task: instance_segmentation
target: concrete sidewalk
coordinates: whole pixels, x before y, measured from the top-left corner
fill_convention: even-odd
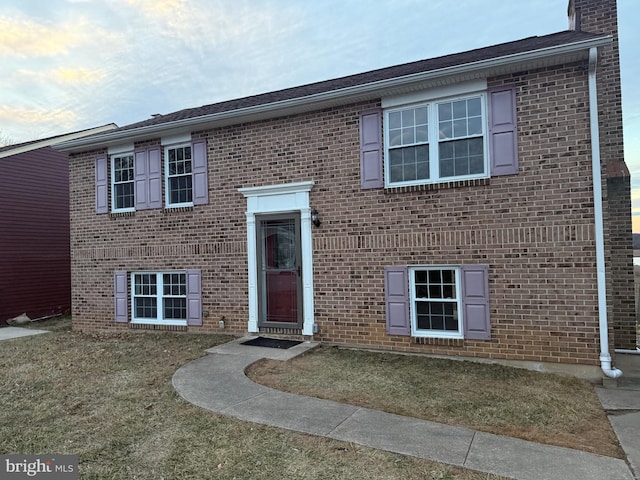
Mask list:
[[[50,332],[45,330],[41,330],[26,328],[9,326],[0,328],[0,341],[4,340],[8,340],[16,338],[41,334]]]
[[[287,360],[317,345],[307,342],[286,350],[239,345],[245,338],[207,350],[210,354],[180,368],[173,376],[173,384],[178,393],[186,400],[203,408],[239,419],[354,443],[361,445],[521,480],[632,480],[633,476],[625,461],[560,447],[555,447],[387,413],[340,403],[277,391],[252,382],[244,374],[245,368],[262,358]]]
[[[609,414],[609,419],[622,447],[626,454],[628,462],[636,478],[640,480],[640,355],[616,353],[616,365],[623,371],[623,375],[618,381],[618,388],[600,388],[596,390],[605,410]]]

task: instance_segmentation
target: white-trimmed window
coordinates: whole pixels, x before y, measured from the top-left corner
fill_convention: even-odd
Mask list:
[[[157,323],[179,325],[187,325],[187,272],[133,272],[131,276],[132,308],[132,322],[143,323]]]
[[[192,148],[190,144],[184,145],[165,147],[165,159],[166,183],[165,187],[166,195],[166,205],[170,207],[189,206],[193,204],[193,190]]]
[[[445,266],[434,265],[414,266],[393,265],[384,268],[384,274],[387,334],[395,335],[473,340],[491,340],[488,265],[467,265]]]
[[[488,177],[486,93],[479,93],[451,98],[436,99],[385,109],[385,178],[387,186],[398,186],[440,182]]]
[[[206,139],[198,139],[191,141],[190,135],[181,135],[167,138],[168,143],[164,148],[164,162],[162,158],[163,147],[157,145],[134,149],[134,145],[119,146],[109,150],[107,155],[101,155],[94,159],[95,177],[95,210],[97,214],[107,214],[111,212],[127,212],[176,207],[188,207],[208,204],[208,165]]]
[[[410,267],[409,271],[410,277],[410,304],[412,331],[414,336],[440,337],[447,338],[462,338],[463,332],[461,313],[461,291],[459,283],[459,267]]]
[[[134,209],[135,204],[134,181],[134,157],[132,153],[113,155],[111,158],[112,175],[111,173],[112,193],[112,211],[129,211]]]

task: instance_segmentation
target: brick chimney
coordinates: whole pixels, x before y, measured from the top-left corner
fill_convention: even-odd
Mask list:
[[[634,349],[636,344],[635,315],[631,213],[631,192],[629,171],[624,160],[624,151],[618,29],[616,0],[569,0],[568,7],[569,29],[572,30],[612,36],[612,43],[599,49],[597,73],[598,106],[602,171],[606,174],[606,181],[603,193],[607,288],[610,324],[614,332],[615,348]]]
[[[576,11],[574,0],[569,0],[568,11],[569,26],[569,30],[581,31],[581,10],[579,7]]]

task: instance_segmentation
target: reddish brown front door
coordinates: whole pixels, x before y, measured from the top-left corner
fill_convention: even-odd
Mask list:
[[[301,327],[302,300],[301,295],[301,260],[300,237],[300,222],[299,215],[292,214],[273,216],[263,216],[257,218],[258,251],[259,326],[270,326]]]

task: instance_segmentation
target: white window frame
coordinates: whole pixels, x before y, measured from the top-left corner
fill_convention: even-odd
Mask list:
[[[452,265],[417,265],[408,267],[409,283],[410,315],[411,321],[411,336],[427,338],[441,338],[460,339],[464,338],[464,325],[461,284],[461,267]],[[458,315],[458,331],[433,330],[417,329],[417,312],[416,303],[420,301],[416,298],[415,275],[415,271],[428,271],[430,270],[453,270],[455,273],[455,279],[456,299],[438,299],[447,302],[456,303]]]
[[[193,206],[193,148],[191,142],[183,142],[164,146],[164,173],[165,195],[165,204],[167,208],[176,208]],[[186,148],[187,146],[191,151],[191,173],[170,176],[169,163],[169,150],[181,148]],[[185,202],[171,203],[170,178],[181,176],[186,176],[190,175],[192,179],[191,190],[191,201]]]
[[[482,90],[463,91],[439,90],[432,93],[437,96],[429,97],[422,94],[418,96],[413,95],[383,100],[384,116],[384,166],[385,188],[427,184],[435,184],[448,182],[486,178],[490,176],[489,169],[490,165],[489,160],[488,115],[486,85]],[[472,98],[481,98],[483,153],[483,173],[458,176],[441,177],[439,173],[439,145],[441,141],[439,137],[438,104],[448,102],[471,99]],[[429,175],[428,179],[411,180],[399,182],[391,182],[390,159],[390,150],[389,113],[420,107],[426,107],[428,118]],[[477,88],[477,84],[471,86]],[[463,139],[468,137],[459,137]]]
[[[136,324],[167,325],[187,326],[187,312],[184,319],[164,319],[163,316],[164,309],[163,298],[185,298],[185,306],[188,301],[187,292],[186,293],[187,272],[183,270],[176,270],[174,271],[135,271],[130,273],[130,290],[131,312],[131,323]],[[135,275],[155,275],[156,279],[156,310],[157,314],[155,319],[151,318],[137,318],[135,304]],[[185,295],[181,296],[169,295],[165,296],[163,287],[164,285],[163,276],[166,274],[181,274],[185,275]]]
[[[111,211],[116,213],[119,212],[130,212],[135,211],[135,156],[133,151],[115,153],[109,156],[111,179],[110,177],[111,199]],[[115,178],[115,160],[124,157],[132,157],[132,167],[133,177],[130,182],[118,182],[118,184],[127,183],[131,183],[134,193],[133,200],[133,204],[131,207],[119,208],[116,207],[116,186],[117,184]]]

